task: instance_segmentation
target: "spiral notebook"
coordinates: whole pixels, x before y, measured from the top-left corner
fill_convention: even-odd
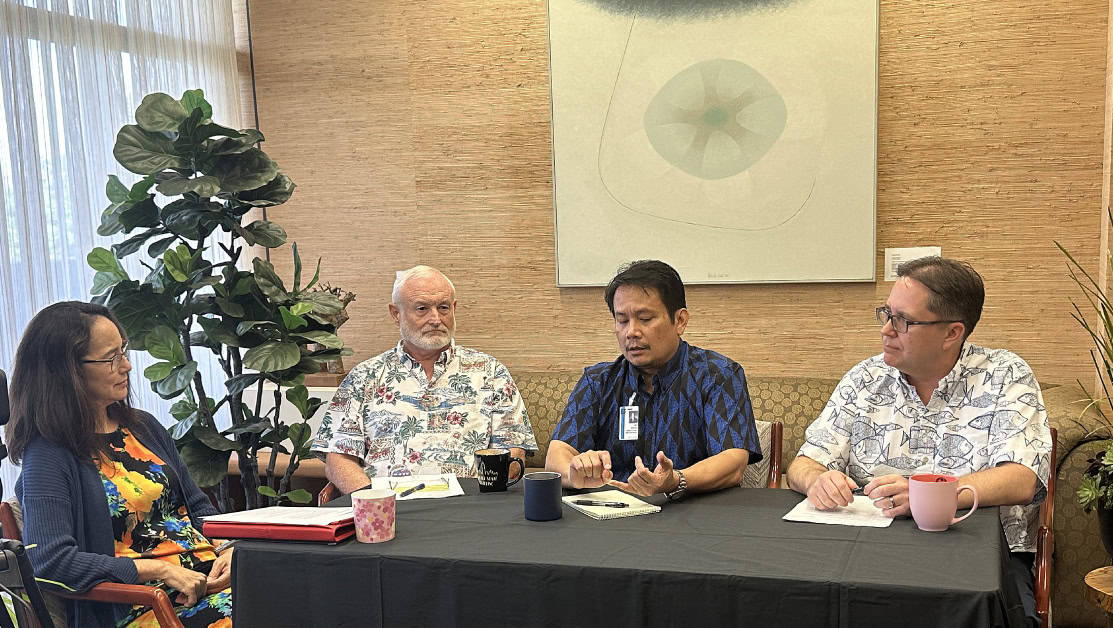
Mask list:
[[[565,504],[595,519],[614,519],[660,512],[661,507],[646,502],[634,496],[618,490],[607,490],[604,491],[565,496],[562,499]],[[616,502],[626,503],[627,507],[601,506],[591,506],[574,503],[578,500],[586,500]]]

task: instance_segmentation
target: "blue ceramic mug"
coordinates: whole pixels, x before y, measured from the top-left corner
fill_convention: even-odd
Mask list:
[[[561,485],[561,474],[549,471],[541,471],[524,474],[524,513],[526,519],[534,521],[548,521],[562,518]]]

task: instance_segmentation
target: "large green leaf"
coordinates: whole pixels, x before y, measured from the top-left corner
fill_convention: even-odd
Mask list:
[[[134,235],[119,243],[113,245],[113,250],[119,258],[128,256],[138,251],[147,240],[165,233],[165,229],[160,227],[149,229]]]
[[[158,325],[161,317],[165,316],[174,317],[174,303],[165,296],[155,291],[154,287],[148,284],[141,284],[136,281],[128,280],[117,285],[114,289],[108,305],[125,328],[132,348],[139,350],[145,350],[145,337],[149,330]]]
[[[126,125],[119,131],[113,151],[113,155],[119,163],[129,170],[138,174],[153,174],[169,168],[187,168],[189,164],[187,159],[176,152],[172,141],[160,134],[150,133],[135,125]]]
[[[135,114],[136,121],[141,128],[149,132],[176,131],[180,123],[188,117],[189,113],[181,102],[164,93],[153,93],[144,97]]]
[[[101,222],[97,229],[97,234],[105,237],[113,235],[123,230],[123,225],[120,223],[118,213],[121,205],[114,203],[105,208],[101,216]]]
[[[160,193],[166,196],[175,196],[184,194],[188,192],[193,192],[202,197],[209,197],[214,196],[220,192],[219,180],[212,176],[202,176],[194,178],[177,177],[165,180],[158,184],[157,189]]]
[[[308,390],[306,386],[302,385],[297,385],[287,389],[285,393],[285,398],[298,409],[300,414],[304,417],[307,409],[308,401]],[[290,426],[292,432],[294,426]],[[295,448],[298,444],[295,440]]]
[[[296,186],[293,181],[283,174],[279,173],[278,175],[261,187],[238,193],[237,198],[242,202],[255,207],[273,206],[287,202],[291,196]]]
[[[152,243],[147,249],[147,254],[149,257],[156,258],[161,256],[178,237],[175,234]]]
[[[128,195],[129,202],[137,202],[148,197],[150,189],[155,183],[155,177],[153,174],[145,177],[136,182],[130,189]]]
[[[102,247],[96,247],[87,254],[87,263],[93,270],[111,272],[115,272],[120,269],[120,265],[115,255],[110,251]]]
[[[180,421],[194,412],[196,412],[198,408],[194,399],[191,391],[187,389],[187,394],[182,398],[177,401],[171,406],[170,411],[171,415],[176,419]]]
[[[308,326],[308,321],[303,317],[292,313],[289,308],[282,306],[279,309],[282,319],[284,325],[287,330],[292,331]]]
[[[191,194],[184,198],[173,201],[161,209],[162,222],[171,232],[187,239],[201,239],[198,227],[201,220],[210,214],[219,212],[223,207],[218,203],[198,200],[196,196]]]
[[[206,168],[204,173],[219,177],[221,190],[227,193],[235,193],[254,189],[262,186],[274,179],[278,173],[278,165],[259,149],[252,148],[236,155],[229,155],[217,157]]]
[[[115,174],[108,176],[108,181],[106,185],[106,195],[111,202],[115,204],[127,202],[129,190],[120,180]]]
[[[309,302],[313,304],[313,313],[326,316],[339,313],[343,309],[343,304],[336,296],[329,292],[321,291],[316,291],[307,293],[302,296],[303,301]]]
[[[153,228],[159,226],[159,208],[152,197],[148,197],[125,208],[121,208],[117,215],[119,221],[124,228],[124,230],[129,232],[133,229],[139,227]]]
[[[193,480],[201,487],[210,487],[219,484],[227,474],[227,468],[230,452],[213,450],[202,443],[195,441],[181,448],[181,456],[186,465]]]
[[[174,366],[185,364],[185,357],[184,350],[179,337],[169,326],[159,325],[150,330],[145,339],[146,350],[155,358],[168,361]]]
[[[238,323],[235,329],[235,333],[241,336],[247,333],[256,326],[277,326],[274,322],[267,320],[247,320]]]
[[[99,295],[103,294],[108,290],[119,283],[123,280],[116,272],[97,271],[94,275],[93,283],[90,289],[90,295]]]
[[[204,97],[203,90],[199,89],[192,89],[184,92],[180,102],[185,111],[191,113],[194,109],[199,108],[202,110],[202,119],[211,119],[212,115],[212,107]]]
[[[179,282],[185,282],[192,271],[192,258],[188,250],[185,250],[185,245],[180,245],[175,249],[170,249],[164,252],[163,257],[163,261],[167,270],[174,279]]]
[[[212,449],[219,451],[231,451],[239,449],[239,445],[237,442],[228,440],[222,436],[213,428],[201,425],[199,425],[193,429],[193,435],[203,444]]]
[[[175,365],[169,362],[156,362],[145,369],[143,373],[148,380],[157,381],[164,379],[171,373]]]
[[[240,131],[239,137],[230,136],[209,142],[205,146],[205,150],[210,156],[214,157],[239,154],[251,149],[259,142],[263,140],[263,135],[258,131],[254,129],[245,129]]]
[[[260,374],[256,373],[250,373],[241,375],[235,376],[225,381],[225,385],[229,395],[234,395],[238,394],[259,381],[264,377]]]
[[[179,419],[174,425],[170,426],[169,431],[172,437],[175,441],[179,441],[186,437],[193,428],[198,423],[199,417],[195,406],[193,411]]]
[[[287,235],[284,229],[276,223],[265,220],[257,220],[244,227],[245,231],[249,232],[256,243],[267,248],[275,248],[284,244],[287,239]]]
[[[169,376],[162,380],[154,384],[154,389],[157,394],[167,399],[172,398],[186,388],[196,372],[198,366],[196,361],[190,361],[185,364],[174,368]]]
[[[312,430],[306,422],[290,424],[288,435],[293,445],[293,449],[297,450],[302,448],[305,443],[310,439]]]
[[[240,424],[225,430],[222,434],[231,435],[235,435],[245,433],[261,433],[269,428],[271,424],[268,418],[263,417],[253,420],[249,419]],[[250,414],[250,411],[245,409],[245,415]]]
[[[273,301],[280,302],[287,300],[289,297],[282,281],[275,272],[273,265],[263,259],[256,257],[253,261],[253,267],[255,275],[255,280],[261,292]]]
[[[300,504],[307,504],[311,502],[314,496],[310,492],[303,488],[298,489],[281,494],[279,497],[288,499],[292,502]]]
[[[241,345],[239,338],[232,330],[224,327],[219,319],[207,317],[199,317],[197,320],[203,329],[208,339],[214,342],[233,347],[240,347]]]
[[[229,299],[216,297],[214,301],[223,313],[231,317],[239,318],[244,316],[245,312],[243,306]]]
[[[268,341],[248,350],[243,357],[243,366],[261,372],[272,372],[290,368],[299,362],[301,355],[298,345],[292,342],[274,341]]]
[[[323,346],[330,349],[338,349],[343,347],[343,342],[337,335],[321,330],[292,333],[291,335],[307,339],[312,342]]]
[[[297,316],[301,316],[310,312],[313,310],[313,303],[303,301],[294,304],[293,306],[289,308],[291,314]]]

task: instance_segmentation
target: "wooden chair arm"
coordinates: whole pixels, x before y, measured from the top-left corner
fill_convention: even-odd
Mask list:
[[[136,604],[152,607],[156,618],[161,626],[165,628],[182,628],[183,625],[175,613],[173,606],[166,592],[161,589],[149,586],[106,582],[96,585],[88,591],[81,593],[55,593],[60,597],[91,601],[130,604]]]
[[[319,493],[317,502],[319,507],[330,501],[340,496],[340,492],[336,486],[332,482],[328,482]]]
[[[1054,546],[1054,532],[1049,528],[1041,526],[1037,531],[1036,542],[1036,552],[1034,570],[1034,581],[1035,612],[1040,618],[1041,626],[1045,628],[1049,626],[1050,614],[1050,591],[1051,565]]]
[[[767,483],[767,488],[778,488],[780,483],[781,475],[783,439],[783,422],[777,421],[772,423],[771,427],[770,442],[770,454],[771,458]]]

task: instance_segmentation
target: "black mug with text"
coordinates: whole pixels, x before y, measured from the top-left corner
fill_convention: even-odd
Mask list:
[[[509,449],[483,449],[475,451],[478,481],[480,492],[491,492],[504,491],[509,487],[521,480],[524,470],[524,462],[521,458],[511,457]],[[508,482],[510,465],[516,462],[519,466],[518,476],[512,481]]]

